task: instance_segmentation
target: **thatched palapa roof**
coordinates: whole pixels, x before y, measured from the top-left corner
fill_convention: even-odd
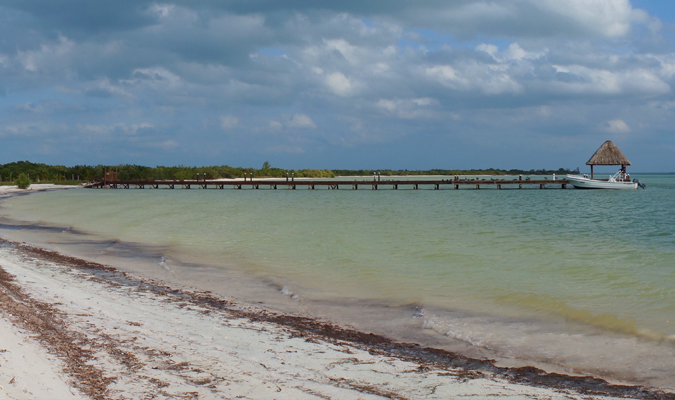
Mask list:
[[[593,155],[585,165],[631,165],[631,163],[613,142],[608,140],[600,146],[600,147]]]

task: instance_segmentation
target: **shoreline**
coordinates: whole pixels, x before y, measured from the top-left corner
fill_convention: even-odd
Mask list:
[[[496,366],[493,360],[474,359],[446,351],[392,340],[382,336],[342,327],[317,319],[277,312],[210,293],[167,285],[163,282],[139,277],[115,268],[17,242],[0,239],[0,287],[2,291],[2,318],[11,321],[15,330],[32,337],[28,342],[37,342],[57,359],[50,362],[49,372],[91,398],[113,398],[118,395],[138,394],[167,396],[191,392],[229,397],[237,392],[245,397],[313,398],[323,397],[355,398],[361,396],[376,398],[441,398],[469,394],[500,397],[529,398],[543,395],[558,398],[616,397],[674,399],[675,394],[643,387],[612,384],[598,378],[549,373],[534,367],[509,368]],[[237,358],[238,362],[248,361],[250,371],[228,370],[226,359],[245,350],[255,354]],[[4,368],[0,370],[0,386],[6,391],[16,387],[22,377],[11,376]],[[287,374],[305,374],[309,368],[312,372],[299,387]],[[7,362],[18,348],[10,346],[0,356]],[[163,335],[174,335],[178,332],[186,336],[180,340],[167,342]],[[227,330],[225,340],[213,330]],[[199,357],[209,360],[210,365],[200,365]],[[261,382],[275,382],[265,389]],[[292,347],[293,357],[285,356]],[[254,332],[258,342],[249,338]],[[88,369],[77,370],[84,363]],[[339,369],[339,376],[329,376]],[[62,332],[47,335],[43,332]]]
[[[32,184],[26,189],[20,189],[15,185],[0,185],[0,198],[4,198],[12,196],[41,192],[47,191],[62,190],[79,189],[83,187],[79,185],[67,185],[45,184]]]

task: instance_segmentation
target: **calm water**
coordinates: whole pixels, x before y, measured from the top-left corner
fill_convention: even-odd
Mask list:
[[[293,293],[298,304],[326,305],[323,313],[359,327],[380,329],[394,336],[425,338],[436,345],[494,356],[514,361],[546,363],[568,372],[584,372],[675,388],[675,206],[675,175],[635,175],[648,184],[647,190],[621,191],[541,190],[294,190],[72,190],[9,198],[0,210],[6,218],[71,229],[100,241],[113,240],[160,249],[156,263],[158,276],[175,268],[184,278],[190,275],[189,265],[206,266],[189,283],[211,288],[214,282],[226,282],[230,273],[256,281],[274,282],[274,296]],[[49,239],[58,244],[58,232]],[[3,236],[20,235],[16,229]]]

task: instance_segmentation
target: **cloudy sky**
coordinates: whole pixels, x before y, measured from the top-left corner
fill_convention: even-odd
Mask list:
[[[282,168],[536,168],[581,167],[605,140],[613,140],[633,163],[633,171],[675,172],[675,3],[671,0],[339,0],[245,0],[156,2],[141,0],[3,0],[0,4],[0,163],[22,160],[60,164],[227,165],[259,167],[265,161]]]

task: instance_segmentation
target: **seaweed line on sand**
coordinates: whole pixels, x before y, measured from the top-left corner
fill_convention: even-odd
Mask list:
[[[208,310],[217,311],[234,318],[241,318],[256,322],[270,323],[285,329],[291,336],[302,337],[309,341],[321,341],[349,346],[376,354],[420,364],[419,373],[431,370],[452,370],[453,374],[465,380],[487,377],[500,378],[512,383],[573,392],[585,395],[646,399],[675,399],[675,393],[642,386],[612,384],[602,379],[590,376],[574,376],[548,372],[532,366],[520,367],[502,367],[495,365],[495,360],[471,358],[445,350],[421,346],[415,343],[398,342],[383,336],[342,327],[331,323],[303,316],[280,313],[218,297],[209,292],[173,288],[157,281],[137,277],[112,267],[22,243],[0,238],[0,243],[6,243],[27,256],[64,265],[90,275],[90,279],[117,286],[124,285],[155,294],[180,305],[187,303]],[[101,347],[100,343],[87,343],[92,340],[68,329],[58,311],[49,305],[27,297],[18,285],[12,282],[12,277],[0,268],[0,306],[13,315],[13,321],[23,328],[36,334],[38,339],[66,363],[65,372],[72,377],[74,385],[93,398],[105,398],[108,385],[114,381],[115,377],[105,377],[104,372],[86,363],[94,356],[88,348]],[[376,388],[364,387],[346,381],[338,383],[372,395],[378,392]],[[125,354],[117,354],[122,358],[127,357],[123,362],[132,368],[135,361]],[[380,392],[383,397],[396,398],[394,393]]]
[[[71,377],[72,385],[91,397],[95,399],[105,398],[108,391],[108,385],[115,379],[104,375],[104,371],[90,364],[91,360],[95,359],[92,348],[96,347],[92,341],[84,335],[76,331],[70,330],[61,313],[50,304],[33,299],[24,292],[19,285],[13,282],[13,277],[0,266],[0,306],[13,323],[36,335],[37,340],[65,363],[64,372]]]

